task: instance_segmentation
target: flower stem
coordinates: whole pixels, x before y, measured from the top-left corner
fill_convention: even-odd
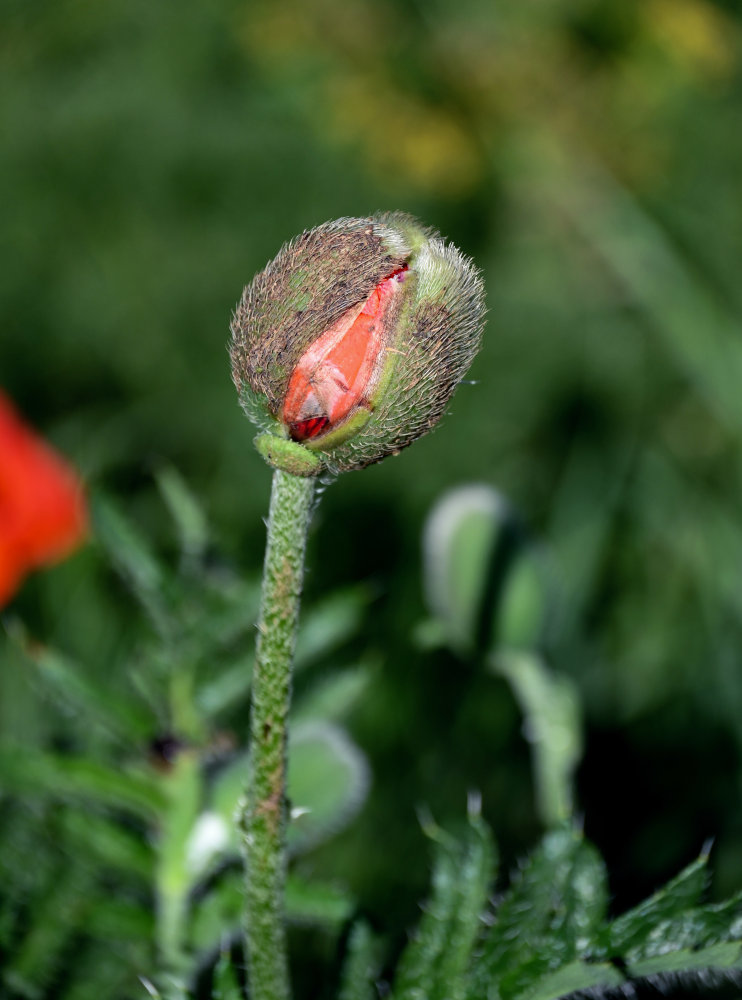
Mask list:
[[[243,824],[243,850],[246,868],[246,929],[251,1000],[289,1000],[290,990],[284,920],[287,802],[286,798],[287,722],[291,691],[291,673],[304,568],[304,555],[315,481],[276,470],[273,478],[255,668],[252,692],[251,732],[251,778]]]

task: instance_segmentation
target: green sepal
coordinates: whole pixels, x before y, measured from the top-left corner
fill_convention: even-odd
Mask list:
[[[364,407],[360,407],[352,412],[350,416],[339,425],[325,434],[314,439],[308,439],[305,447],[313,452],[326,451],[343,444],[358,433],[368,422],[372,415],[372,411]]]
[[[256,437],[254,442],[258,451],[269,465],[284,472],[298,476],[310,477],[319,475],[323,470],[324,466],[320,458],[302,445],[287,439],[281,438],[271,434],[263,434]]]

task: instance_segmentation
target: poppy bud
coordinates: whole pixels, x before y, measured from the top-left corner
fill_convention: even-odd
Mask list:
[[[284,246],[273,261],[246,287],[232,319],[231,370],[245,412],[264,432],[255,442],[270,464],[302,476],[362,468],[404,448],[435,425],[478,348],[484,318],[483,284],[473,263],[434,232],[401,212],[360,219],[344,218],[305,232]]]

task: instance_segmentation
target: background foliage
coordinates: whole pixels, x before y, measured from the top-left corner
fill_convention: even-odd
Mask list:
[[[100,881],[94,849],[146,880],[153,861],[138,837],[153,767],[174,739],[220,759],[245,743],[244,690],[223,694],[224,715],[189,716],[193,687],[248,655],[269,480],[230,386],[225,348],[228,318],[243,285],[285,239],[328,218],[402,207],[437,227],[477,260],[485,274],[491,314],[483,349],[441,428],[397,459],[340,480],[321,499],[310,544],[305,623],[316,610],[317,655],[297,681],[297,709],[315,704],[324,724],[339,712],[355,766],[374,776],[362,809],[334,839],[308,838],[296,872],[347,892],[328,924],[298,927],[294,944],[301,981],[337,964],[347,906],[363,913],[399,951],[428,884],[429,863],[415,809],[422,804],[443,824],[460,820],[467,792],[478,788],[506,873],[537,840],[543,821],[518,691],[488,661],[492,647],[536,650],[558,677],[573,681],[584,722],[584,751],[575,789],[586,832],[608,860],[611,906],[620,913],[696,857],[712,835],[715,899],[742,887],[740,782],[742,517],[739,511],[742,359],[741,17],[733,0],[552,0],[546,3],[290,1],[6,3],[0,65],[2,231],[0,381],[26,415],[80,467],[100,501],[95,541],[69,562],[28,582],[8,613],[0,653],[0,724],[18,759],[4,765],[2,866],[16,875],[0,925],[16,972],[9,995],[87,995],[79,981],[109,994],[150,960],[137,948],[152,906],[141,884]],[[474,638],[443,632],[420,542],[426,516],[444,490],[474,480],[495,487],[509,500],[515,541],[491,550]],[[96,823],[29,791],[65,782],[32,763],[52,750],[70,758],[71,799],[106,765],[131,764],[143,782],[107,804],[130,818],[92,833]],[[35,941],[27,933],[37,906],[56,916],[44,928],[76,923],[90,948],[90,974],[71,976],[70,939]],[[37,638],[70,660],[77,699],[27,659]],[[503,613],[506,586],[531,545],[542,569]],[[321,688],[347,669],[373,679],[342,700],[321,706]],[[184,512],[176,467],[213,527]],[[133,530],[156,554],[130,566]],[[118,942],[108,969],[89,937]],[[179,512],[180,544],[162,496]],[[135,685],[139,708],[121,721]],[[103,689],[111,717],[98,719]],[[83,706],[88,683],[96,710]]]

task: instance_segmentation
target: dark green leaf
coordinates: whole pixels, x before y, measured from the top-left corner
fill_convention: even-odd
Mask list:
[[[506,1000],[529,996],[541,981],[587,953],[605,916],[607,893],[604,866],[595,849],[575,830],[565,829],[548,834],[537,851],[515,878],[511,887],[497,908],[493,925],[486,936],[473,980],[475,996],[478,988],[485,997],[488,989],[497,988],[492,994]]]
[[[297,875],[290,875],[287,880],[286,891],[286,908],[288,919],[295,923],[320,925],[337,930],[351,917],[355,902],[347,890],[334,885],[305,879]]]
[[[10,634],[20,645],[25,655],[38,669],[41,681],[59,694],[77,709],[84,712],[87,724],[99,724],[130,743],[149,735],[152,727],[151,715],[143,706],[124,697],[119,690],[113,697],[108,687],[95,685],[87,678],[85,670],[55,650],[31,639],[19,625],[15,625]]]
[[[450,1000],[466,995],[466,974],[474,944],[481,927],[481,919],[493,875],[495,860],[493,843],[488,829],[478,816],[472,816],[465,837],[459,841],[435,828],[430,831],[436,842],[432,892],[417,930],[401,957],[394,987],[395,1000]]]
[[[304,851],[336,833],[350,821],[364,802],[369,783],[368,766],[364,755],[341,728],[326,723],[309,722],[295,725],[292,731],[288,778],[288,793],[292,810],[288,833],[289,845],[292,851]],[[231,853],[238,853],[236,832],[232,821],[248,781],[248,756],[244,753],[220,773],[213,787],[212,807],[232,830]]]
[[[294,851],[303,851],[320,843],[341,830],[353,819],[365,801],[369,789],[370,773],[365,756],[342,728],[328,723],[308,722],[294,726],[291,737],[291,755],[288,768],[288,793],[292,811],[288,834],[289,848]]]
[[[375,984],[379,971],[378,943],[367,923],[360,921],[354,925],[349,937],[347,952],[344,964],[339,995],[339,1000],[378,1000]]]
[[[73,808],[68,808],[61,819],[71,847],[81,852],[89,862],[93,860],[97,863],[142,880],[151,880],[154,868],[154,857],[151,847],[144,837],[103,816]]]
[[[609,957],[617,956],[629,961],[636,949],[641,949],[658,926],[671,923],[700,902],[708,883],[708,855],[704,853],[664,887],[649,898],[611,923],[604,937],[604,951]]]
[[[3,979],[7,986],[23,995],[30,997],[43,995],[43,989],[52,979],[60,955],[90,910],[92,902],[90,892],[92,881],[89,873],[85,872],[80,865],[70,862],[56,872],[56,877],[41,900],[35,905],[33,924],[14,950],[13,958],[3,967]]]
[[[369,601],[367,588],[357,587],[334,593],[306,610],[298,636],[294,660],[295,669],[299,670],[317,660],[326,656],[353,636],[359,629],[363,613]]]
[[[175,523],[178,533],[183,554],[187,557],[198,558],[203,555],[209,540],[209,528],[203,509],[178,470],[172,466],[168,465],[160,468],[155,474],[157,485]]]
[[[142,536],[116,505],[108,498],[99,495],[93,498],[92,506],[93,522],[96,535],[112,560],[116,568],[150,616],[161,634],[168,635],[174,626],[169,613],[165,596],[168,580],[164,571]]]
[[[211,996],[213,1000],[242,1000],[243,995],[238,982],[235,968],[228,950],[222,949],[214,970],[212,991]]]
[[[341,721],[363,697],[372,679],[372,667],[367,664],[342,670],[323,678],[312,686],[311,690],[303,695],[293,714],[295,721]]]
[[[197,692],[197,699],[199,707],[208,718],[213,718],[247,700],[251,688],[254,656],[251,652],[245,657],[223,669],[216,677],[204,683]]]
[[[22,795],[39,795],[56,800],[79,799],[95,804],[127,811],[150,821],[158,816],[164,804],[161,784],[157,778],[140,770],[116,768],[89,759],[42,753],[23,747],[5,744],[0,750],[0,788]]]

